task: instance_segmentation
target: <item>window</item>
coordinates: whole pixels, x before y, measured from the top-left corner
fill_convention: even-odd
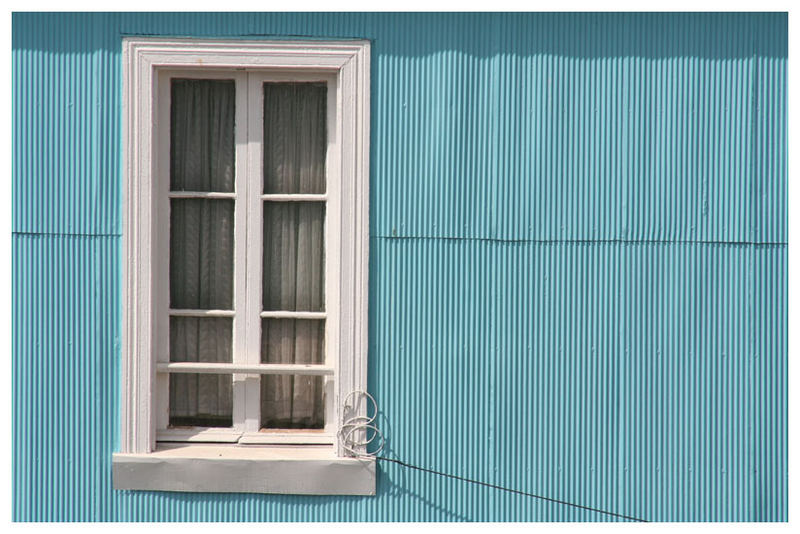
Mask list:
[[[163,176],[157,196],[157,228],[170,229],[154,235],[158,257],[156,312],[157,441],[324,444],[333,446],[337,430],[333,410],[336,350],[325,345],[337,323],[338,305],[326,285],[339,279],[339,242],[340,198],[329,194],[328,181],[338,183],[338,173],[325,160],[337,152],[335,131],[337,123],[336,76],[324,73],[277,73],[249,70],[234,72],[172,69],[159,71],[156,176]]]
[[[374,494],[374,462],[346,457],[336,438],[344,402],[351,391],[366,390],[369,45],[360,41],[325,42],[128,39],[124,40],[125,102],[124,300],[121,452],[114,456],[114,487],[126,489]]]

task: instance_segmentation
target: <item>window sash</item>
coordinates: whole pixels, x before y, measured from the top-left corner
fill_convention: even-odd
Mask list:
[[[247,161],[246,132],[238,126],[247,122],[247,99],[242,87],[246,87],[246,73],[234,70],[216,70],[177,69],[168,71],[158,71],[156,122],[154,145],[157,151],[154,170],[156,178],[154,205],[156,217],[155,231],[159,236],[156,284],[154,298],[160,319],[156,325],[156,368],[169,363],[169,317],[177,316],[192,317],[232,317],[232,353],[233,363],[239,363],[245,342],[244,317],[236,310],[244,310],[244,271],[246,249],[236,236],[247,227],[243,200],[247,195]],[[233,79],[235,87],[234,163],[235,167],[234,192],[208,192],[172,191],[170,185],[170,135],[172,83],[172,78],[217,79]],[[233,310],[183,310],[171,309],[169,305],[170,252],[169,248],[170,232],[162,230],[170,227],[170,202],[173,198],[230,199],[234,200],[233,306]],[[169,425],[169,373],[155,372],[156,409],[156,429],[166,429]],[[232,430],[242,430],[245,416],[244,407],[236,400],[244,395],[244,385],[234,377],[233,384]]]
[[[325,365],[334,370],[324,383],[324,431],[335,435],[336,425],[334,414],[335,384],[338,362],[338,283],[340,275],[338,255],[330,253],[339,249],[339,234],[333,230],[339,228],[339,206],[338,196],[340,176],[338,164],[339,142],[339,94],[336,75],[320,73],[283,73],[251,71],[248,75],[248,89],[250,117],[259,117],[248,124],[249,162],[252,178],[249,186],[258,188],[258,194],[248,195],[248,244],[247,287],[258,289],[247,294],[247,342],[249,362],[254,365],[275,365],[261,363],[261,318],[325,319]],[[325,82],[327,86],[327,113],[326,188],[324,194],[263,194],[263,135],[264,97],[263,84],[267,82]],[[264,202],[302,202],[307,201],[322,202],[325,206],[324,236],[324,271],[323,284],[324,312],[284,311],[265,311],[262,304],[263,218]],[[245,431],[264,440],[264,435],[272,432],[260,430],[260,382],[257,378],[248,384],[248,410]]]

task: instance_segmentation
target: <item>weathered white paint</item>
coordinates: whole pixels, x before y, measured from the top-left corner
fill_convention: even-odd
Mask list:
[[[177,445],[162,445],[151,454],[113,454],[113,489],[153,490],[195,492],[288,493],[314,495],[374,495],[376,475],[375,459],[337,457],[330,447],[258,447],[254,446],[181,444]]]

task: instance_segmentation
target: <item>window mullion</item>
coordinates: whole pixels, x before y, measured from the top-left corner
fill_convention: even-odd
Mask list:
[[[248,329],[247,324],[247,244],[246,240],[248,223],[247,216],[248,171],[247,122],[248,103],[247,98],[247,78],[244,72],[233,72],[236,86],[235,117],[235,181],[234,272],[233,363],[240,364],[246,363]],[[233,421],[235,429],[242,431],[247,428],[246,411],[247,387],[248,375],[233,374]]]
[[[260,364],[260,347],[261,329],[260,318],[262,295],[261,267],[262,247],[261,195],[262,189],[262,145],[263,134],[261,117],[263,117],[262,102],[259,89],[260,83],[259,75],[255,73],[242,73],[247,81],[247,116],[250,120],[246,123],[247,133],[246,145],[248,162],[247,173],[247,191],[243,198],[247,207],[247,263],[246,328],[247,332],[246,349],[246,364]],[[245,431],[256,432],[260,429],[260,375],[248,375],[246,390],[246,418]]]

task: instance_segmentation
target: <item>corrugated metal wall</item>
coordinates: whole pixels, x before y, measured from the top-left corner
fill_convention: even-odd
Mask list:
[[[367,38],[373,40],[371,169],[370,388],[377,397],[391,453],[414,464],[653,520],[777,521],[787,519],[787,205],[787,16],[780,14],[15,14],[13,18],[13,517],[24,520],[606,520],[603,516],[381,464],[376,498],[112,492],[110,460],[119,440],[121,100],[121,35]]]

